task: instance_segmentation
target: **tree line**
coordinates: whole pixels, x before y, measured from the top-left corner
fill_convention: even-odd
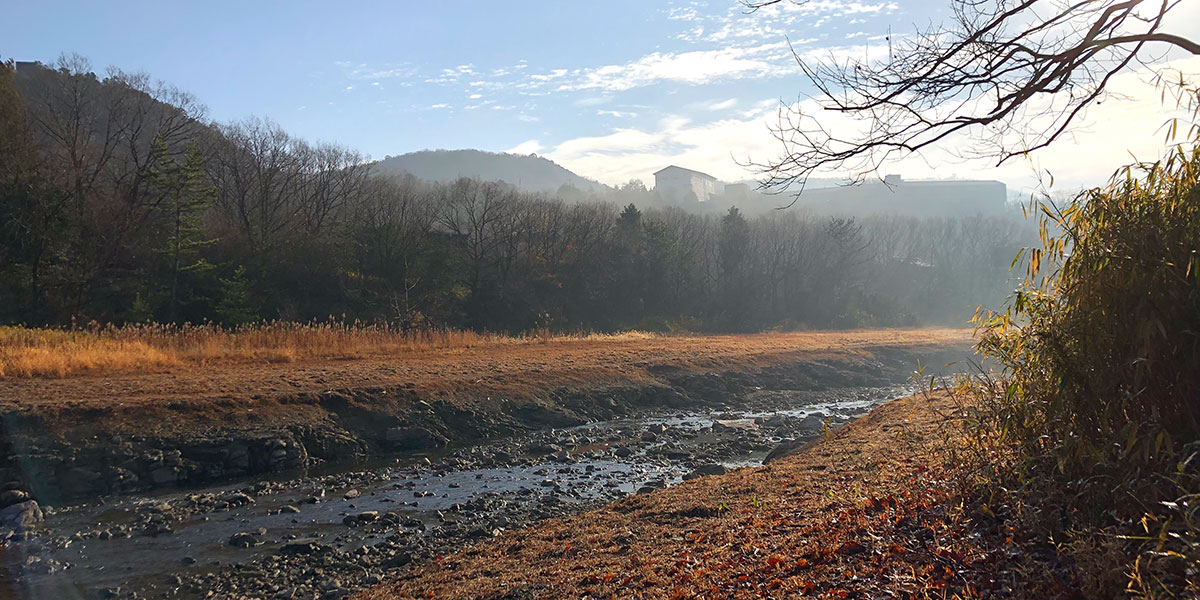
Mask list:
[[[1019,216],[925,219],[880,216],[856,220],[786,210],[747,219],[736,207],[719,216],[627,203],[579,201],[523,192],[502,183],[463,179],[445,185],[373,172],[371,161],[349,148],[299,139],[269,120],[254,118],[223,124],[207,122],[203,107],[193,96],[142,75],[112,70],[102,79],[79,57],[65,56],[53,67],[0,65],[0,322],[58,326],[75,320],[246,323],[261,319],[306,320],[332,318],[391,321],[410,327],[447,326],[504,331],[537,328],[603,330],[628,328],[748,331],[776,327],[837,327],[965,322],[978,304],[999,305],[1011,288],[1008,269],[1013,255],[1034,236]]]

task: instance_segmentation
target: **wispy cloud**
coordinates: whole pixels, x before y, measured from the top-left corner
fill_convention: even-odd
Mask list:
[[[404,79],[412,78],[418,74],[418,68],[414,65],[408,63],[394,64],[370,65],[363,63],[354,63],[347,61],[337,61],[333,64],[340,69],[347,78],[357,80]]]
[[[637,116],[636,112],[612,110],[605,110],[597,110],[596,114],[599,116],[611,116],[617,118],[633,118]]]
[[[702,84],[725,80],[779,76],[786,72],[791,56],[785,41],[748,47],[733,47],[677,53],[669,52],[655,52],[628,63],[619,65],[609,65],[583,70],[576,79],[559,84],[556,91],[600,90],[610,92],[618,92],[664,82]]]

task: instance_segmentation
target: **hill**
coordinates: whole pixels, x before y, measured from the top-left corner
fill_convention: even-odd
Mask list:
[[[564,185],[569,185],[584,191],[599,191],[606,189],[604,185],[576,174],[552,161],[539,156],[489,152],[471,149],[458,150],[426,150],[385,158],[377,163],[377,169],[382,172],[406,172],[427,181],[449,182],[462,177],[476,178],[487,181],[503,181],[525,191],[554,192]]]

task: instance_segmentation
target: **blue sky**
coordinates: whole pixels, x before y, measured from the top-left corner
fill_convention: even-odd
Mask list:
[[[427,148],[473,148],[543,154],[584,175],[612,184],[643,177],[672,162],[731,180],[749,177],[734,159],[768,159],[778,152],[767,131],[780,100],[794,101],[806,91],[787,44],[806,55],[863,51],[889,31],[901,33],[946,17],[947,0],[820,0],[748,14],[735,0],[656,2],[625,0],[553,2],[189,2],[162,0],[151,2],[4,2],[0,27],[0,57],[51,62],[64,50],[87,56],[99,72],[108,65],[148,73],[198,95],[214,121],[227,121],[251,115],[268,116],[304,138],[340,142],[377,158]],[[897,167],[912,176],[998,176],[985,165],[943,165],[927,160]],[[1033,169],[1020,167],[1001,173],[1010,180],[1028,178]],[[1082,178],[1095,176],[1077,165],[1067,169]]]

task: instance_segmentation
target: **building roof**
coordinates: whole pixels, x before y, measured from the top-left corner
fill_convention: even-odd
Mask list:
[[[680,171],[693,175],[702,177],[711,180],[716,181],[716,178],[705,173],[673,165],[671,165],[653,173],[655,175],[674,169]]]

